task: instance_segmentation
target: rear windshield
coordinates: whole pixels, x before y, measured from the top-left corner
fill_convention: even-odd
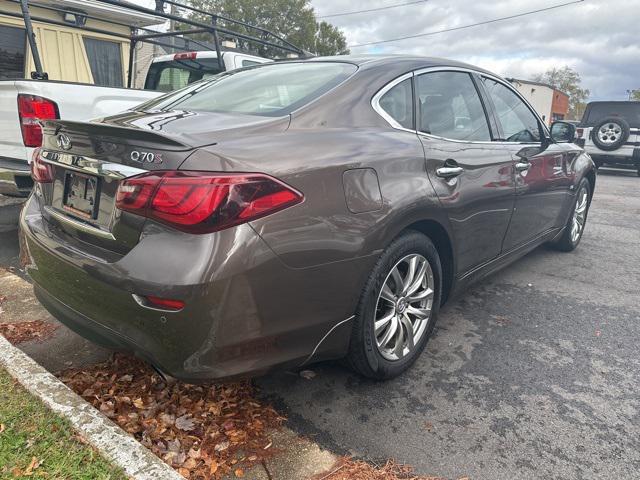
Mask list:
[[[357,70],[356,66],[348,63],[330,62],[307,62],[303,63],[279,63],[262,65],[224,73],[204,82],[195,88],[191,87],[162,97],[142,105],[142,109],[151,110],[155,109],[166,110],[171,109],[216,112],[237,113],[271,116],[285,115],[311,101],[344,81]]]
[[[145,89],[166,92],[170,92],[183,88],[191,83],[212,77],[222,71],[216,58],[204,58],[202,59],[185,59],[152,63],[147,74],[145,81]]]
[[[640,102],[626,102],[612,103],[594,103],[588,106],[585,116],[582,121],[583,126],[595,126],[601,120],[607,117],[619,117],[624,119],[632,126],[636,127],[640,126]]]

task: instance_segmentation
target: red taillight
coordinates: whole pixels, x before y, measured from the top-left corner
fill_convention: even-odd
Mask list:
[[[177,311],[183,309],[185,305],[184,301],[172,299],[168,299],[155,296],[146,296],[145,298],[149,307],[157,308],[167,310],[172,310]]]
[[[41,152],[39,147],[33,150],[31,166],[31,176],[34,181],[40,183],[49,183],[53,182],[53,172],[52,167],[50,164],[43,162],[42,158],[40,154]]]
[[[58,107],[56,103],[48,99],[34,95],[18,94],[18,110],[23,140],[24,145],[28,147],[37,147],[42,145],[42,129],[37,120],[44,120],[59,119],[59,114]]]
[[[257,219],[301,202],[303,195],[276,179],[263,174],[214,174],[207,172],[183,171],[161,171],[147,173],[124,180],[120,183],[116,197],[116,204],[119,209],[131,212],[169,224],[181,230],[193,233],[206,233],[220,230]]]
[[[197,55],[197,52],[181,52],[183,53],[178,53],[174,55],[174,60],[189,59],[195,59]]]
[[[576,131],[577,138],[582,138],[584,133],[584,129],[582,128],[577,128]]]

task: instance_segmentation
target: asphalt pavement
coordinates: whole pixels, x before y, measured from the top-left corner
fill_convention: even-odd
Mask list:
[[[309,380],[286,372],[257,379],[262,391],[289,417],[288,426],[339,454],[351,454],[370,461],[384,461],[389,458],[413,465],[418,473],[456,479],[465,476],[475,479],[637,479],[640,473],[640,301],[640,179],[632,172],[601,170],[583,241],[574,253],[562,253],[541,247],[508,268],[489,277],[443,307],[433,338],[413,368],[396,380],[380,383],[364,380],[334,362],[311,366],[317,375]],[[17,234],[0,232],[0,266],[17,265]],[[50,351],[74,351],[73,363],[85,363],[78,355],[102,357],[107,353],[89,347],[64,349],[59,342],[80,342],[67,332]],[[49,360],[57,366],[68,361],[63,357]]]

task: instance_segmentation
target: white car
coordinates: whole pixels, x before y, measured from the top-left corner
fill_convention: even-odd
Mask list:
[[[640,177],[640,101],[603,101],[601,102],[592,102],[588,104],[582,119],[577,129],[578,142],[591,156],[597,166],[610,165],[636,168]]]

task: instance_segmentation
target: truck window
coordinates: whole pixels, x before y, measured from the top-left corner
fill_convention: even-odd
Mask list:
[[[632,126],[640,125],[640,102],[605,102],[601,103],[593,103],[588,106],[585,117],[582,122],[583,126],[594,127],[599,121],[609,117],[619,117],[626,120]]]
[[[246,67],[250,66],[257,65],[261,64],[262,62],[255,61],[251,60],[244,59],[243,61],[242,59],[242,67]]]
[[[121,51],[119,43],[87,37],[83,39],[93,78],[96,85],[107,87],[123,87],[123,72]]]
[[[21,28],[0,25],[0,80],[15,79],[20,79],[25,78],[25,62],[26,40],[25,30]]]
[[[222,71],[216,58],[205,58],[201,59],[182,59],[170,61],[155,62],[151,64],[145,82],[145,89],[167,92],[182,88],[189,84],[211,76],[216,75]]]

